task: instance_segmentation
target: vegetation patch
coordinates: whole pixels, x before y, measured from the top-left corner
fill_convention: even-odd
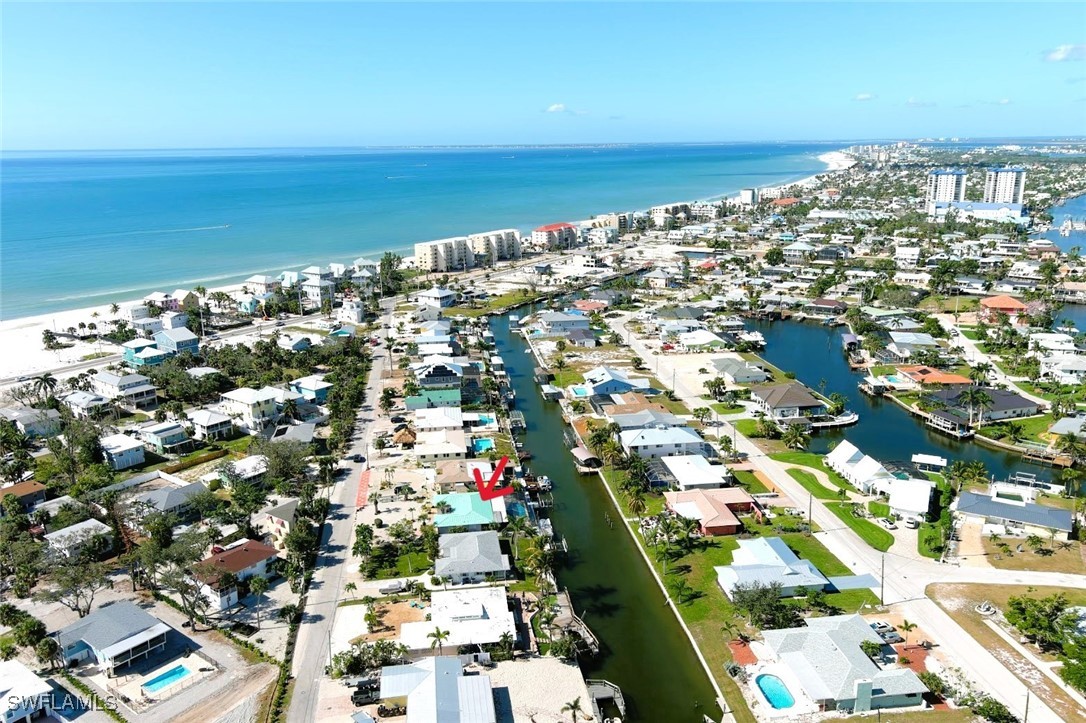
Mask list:
[[[833,500],[838,499],[838,495],[829,489],[824,485],[811,473],[800,469],[788,468],[787,473],[817,499],[828,500]]]
[[[857,504],[845,502],[826,503],[828,508],[863,540],[873,548],[885,552],[893,545],[895,539],[891,533],[878,525],[865,518],[857,516],[856,512]]]

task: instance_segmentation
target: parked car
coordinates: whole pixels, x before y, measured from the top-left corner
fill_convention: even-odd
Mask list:
[[[379,592],[384,595],[389,595],[403,592],[406,588],[405,584],[401,581],[397,580],[389,584],[383,586],[378,589]]]
[[[904,638],[894,630],[889,632],[879,634],[885,642],[889,644],[895,644],[904,642]]]
[[[896,523],[890,518],[880,518],[879,522],[882,526],[888,530],[892,530],[897,529]]]
[[[405,423],[407,420],[405,417],[398,415],[390,418],[390,421],[395,424]]]
[[[909,517],[904,520],[905,527],[912,529],[917,529],[920,525],[920,521],[915,517]]]
[[[872,629],[877,633],[882,634],[892,632],[894,631],[894,627],[884,621],[877,621],[871,624]]]

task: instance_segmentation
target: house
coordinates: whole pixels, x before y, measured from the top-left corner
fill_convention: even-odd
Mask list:
[[[704,329],[699,329],[679,334],[677,339],[679,347],[686,352],[705,352],[723,349],[727,347],[727,343],[722,339],[712,332]]]
[[[14,496],[20,503],[25,512],[46,500],[46,487],[35,479],[29,479],[4,487],[0,487],[0,502],[10,496]],[[5,515],[2,505],[0,505],[0,519]]]
[[[863,454],[849,440],[842,440],[824,459],[825,464],[863,492],[868,493],[889,494],[891,483],[897,479],[879,462],[871,456]]]
[[[445,429],[463,429],[465,425],[464,416],[460,407],[434,407],[415,411],[416,428],[420,431],[427,431]]]
[[[315,374],[293,380],[288,385],[290,389],[299,394],[308,402],[323,404],[327,399],[329,391],[333,386],[332,383],[324,381],[324,374]]]
[[[156,347],[155,342],[149,339],[134,339],[121,344],[124,350],[122,357],[125,363],[135,367],[160,365],[168,358],[167,354]]]
[[[436,511],[433,523],[439,533],[448,532],[461,527],[463,531],[472,532],[492,528],[492,526],[504,524],[507,520],[505,497],[499,496],[489,500],[483,500],[477,492],[467,492],[463,493],[439,494],[434,496],[433,505]]]
[[[157,402],[157,388],[151,383],[149,377],[139,374],[117,374],[106,371],[100,371],[91,377],[91,386],[94,391],[109,400],[130,408],[143,409],[154,406]]]
[[[119,669],[141,658],[148,658],[165,648],[167,636],[173,629],[148,613],[134,603],[126,600],[121,600],[102,607],[54,634],[61,648],[65,662],[70,665],[88,662],[96,665],[109,677],[113,677]]]
[[[429,634],[437,627],[449,633],[443,644],[451,649],[464,645],[484,645],[497,643],[507,636],[513,640],[517,638],[516,622],[503,586],[432,591],[430,604],[424,611],[428,619],[422,621],[401,623],[398,641],[412,651],[430,651],[433,641]]]
[[[451,290],[438,287],[435,287],[418,293],[418,302],[426,306],[440,309],[454,306],[457,299],[457,293]]]
[[[736,513],[753,512],[760,519],[760,511],[754,499],[743,488],[733,487],[716,489],[696,489],[674,492],[670,491],[664,493],[666,507],[676,514],[687,519],[697,520],[701,534],[711,536],[737,534],[744,528]]]
[[[439,553],[435,565],[435,576],[448,579],[451,584],[481,583],[491,577],[504,580],[510,569],[509,557],[501,553],[498,533],[494,531],[469,532],[444,534],[439,537]]]
[[[1013,485],[990,484],[987,494],[963,490],[951,505],[951,509],[963,520],[983,525],[985,532],[1020,536],[1039,535],[1046,539],[1052,534],[1056,540],[1068,540],[1075,521],[1072,511],[1041,505],[1034,502],[1035,489],[1028,487]]]
[[[140,338],[150,340],[154,334],[160,331],[165,327],[161,317],[154,318],[148,317],[134,320],[130,326],[136,331]]]
[[[190,482],[160,470],[154,471],[136,476],[94,491],[94,498],[99,499],[106,494],[114,492],[125,492],[129,501],[129,505],[137,511],[137,515],[154,511],[172,513],[183,519],[187,516],[192,497],[207,492],[208,488],[201,482]]]
[[[885,645],[866,620],[856,614],[807,618],[805,627],[769,630],[763,631],[764,644],[774,660],[786,667],[808,698],[812,700],[819,710],[846,710],[856,713],[866,713],[873,710],[924,705],[923,696],[928,690],[913,671],[905,667],[882,669],[863,651],[861,644],[866,642]]]
[[[458,460],[443,463],[437,466],[433,484],[434,489],[441,493],[446,493],[458,488],[465,488],[470,484],[474,485],[476,482],[474,474],[477,469],[484,480],[489,480],[494,471],[493,464],[488,460],[475,459],[471,460]]]
[[[997,323],[1000,314],[1006,315],[1012,324],[1019,324],[1019,317],[1026,315],[1028,311],[1027,305],[1016,298],[1006,295],[997,295],[980,300],[980,310],[978,317],[987,323]]]
[[[246,482],[259,486],[263,484],[264,478],[269,468],[269,460],[265,455],[255,454],[222,464],[212,471],[200,477],[200,481],[210,485],[213,481],[217,481],[230,490],[233,484],[239,481]]]
[[[171,454],[189,448],[191,444],[188,434],[184,427],[177,422],[167,421],[144,427],[140,430],[141,439],[145,444],[159,454]]]
[[[277,292],[282,288],[282,282],[278,279],[271,276],[258,274],[251,276],[245,280],[245,286],[252,292],[258,294],[265,294]]]
[[[979,387],[991,401],[983,405],[972,405],[961,395],[971,387],[963,385],[939,389],[928,394],[931,400],[940,403],[953,413],[970,418],[975,422],[989,422],[1007,419],[1032,416],[1041,413],[1042,409],[1041,405],[1012,391],[990,387]]]
[[[467,458],[468,445],[467,438],[462,430],[443,429],[435,431],[421,432],[417,434],[415,445],[415,455],[418,462],[422,463],[435,462],[439,460],[455,460]]]
[[[286,549],[285,539],[293,528],[299,502],[298,498],[288,498],[269,506],[262,510],[258,514],[255,524],[256,528],[265,536],[265,540],[274,546],[277,550],[282,551]]]
[[[100,443],[106,463],[115,471],[119,471],[143,464],[145,460],[144,447],[140,441],[123,434],[115,434],[101,438]]]
[[[301,289],[307,302],[312,305],[319,307],[323,307],[326,303],[330,305],[334,302],[335,288],[334,282],[328,279],[315,276],[309,276],[301,282]]]
[[[665,472],[661,476],[674,488],[684,491],[700,488],[717,488],[731,484],[732,477],[728,468],[722,465],[712,465],[703,455],[676,455],[660,458],[660,464]]]
[[[336,318],[340,321],[355,324],[360,324],[364,322],[367,314],[366,306],[361,300],[355,299],[346,299],[336,313]]]
[[[225,548],[214,548],[212,554],[199,563],[201,570],[197,575],[201,595],[207,600],[211,611],[224,611],[239,603],[238,583],[254,577],[269,578],[275,576],[275,561],[279,555],[276,548],[257,541],[242,539]]]
[[[584,373],[584,382],[571,388],[574,397],[590,397],[600,395],[622,394],[637,390],[647,390],[651,388],[648,378],[632,377],[628,376],[625,372],[611,367],[601,366]]]
[[[86,520],[49,533],[43,536],[50,554],[66,558],[78,557],[90,542],[92,549],[99,549],[103,552],[113,549],[113,528],[96,519],[91,518]],[[101,548],[96,547],[101,544]]]
[[[770,376],[762,369],[742,359],[728,358],[711,359],[712,365],[720,376],[731,386],[736,386],[742,384],[756,384],[766,382]]]
[[[1071,335],[1062,333],[1033,333],[1028,336],[1028,346],[1032,353],[1053,353],[1077,355],[1086,353],[1086,349],[1080,348]]]
[[[935,483],[927,479],[909,478],[905,479],[895,478],[889,482],[889,496],[888,503],[892,514],[904,518],[911,518],[925,519],[929,511],[935,490]]]
[[[565,336],[568,342],[575,346],[582,348],[594,348],[600,344],[594,333],[589,329],[574,329]]]
[[[801,420],[806,417],[825,414],[826,410],[824,403],[812,395],[805,386],[797,382],[794,381],[755,389],[751,392],[751,400],[771,418],[778,421]]]
[[[0,661],[0,701],[3,701],[3,723],[29,723],[35,718],[43,716],[53,716],[52,705],[55,693],[50,683],[38,676],[17,659]]]
[[[189,420],[193,427],[193,433],[196,439],[203,440],[212,440],[228,438],[233,432],[233,421],[229,416],[209,409],[199,409],[189,415]]]
[[[257,390],[247,387],[243,387],[221,394],[220,399],[220,407],[223,413],[235,419],[239,427],[251,431],[258,431],[277,416],[276,395],[275,391],[269,388]]]
[[[154,334],[155,345],[163,352],[171,356],[186,352],[195,355],[199,353],[199,338],[184,326],[180,328],[164,329]]]
[[[798,558],[780,537],[738,540],[738,548],[733,552],[731,565],[714,567],[718,583],[730,600],[735,586],[759,583],[763,585],[780,583],[782,597],[795,597],[797,589],[822,590],[830,583],[812,563]]]
[[[672,275],[662,268],[657,267],[642,276],[650,288],[659,289],[665,289],[670,288],[675,285],[674,280]]]
[[[167,293],[157,291],[149,294],[143,298],[144,305],[152,305],[157,307],[163,311],[176,311],[180,309],[179,301]]]
[[[957,374],[950,373],[922,365],[903,365],[897,367],[898,372],[922,387],[924,385],[951,385],[972,384],[971,380],[967,377]]]
[[[74,417],[81,419],[88,419],[97,418],[107,413],[112,407],[110,400],[99,394],[83,391],[74,391],[61,397],[60,401],[70,410]]]
[[[642,458],[651,459],[675,455],[714,455],[712,448],[693,429],[684,426],[680,427],[633,429],[620,432],[619,437],[620,443],[627,454],[636,454]]]
[[[411,365],[411,369],[419,386],[426,389],[445,388],[458,388],[462,386],[462,381],[465,374],[465,365],[453,361],[451,357],[440,355],[434,355],[427,358],[422,362]]]
[[[800,266],[807,265],[816,251],[816,247],[803,241],[796,241],[783,247],[782,251],[784,255],[785,263],[789,265]]]
[[[939,349],[939,344],[930,334],[917,332],[895,331],[890,331],[889,336],[891,340],[885,349],[900,361],[908,360],[916,351]]]
[[[541,313],[537,318],[537,326],[543,334],[563,336],[576,329],[590,330],[590,319],[584,315],[558,311]]]
[[[422,409],[445,407],[461,407],[461,389],[422,389],[419,394],[405,398],[405,407],[407,411],[416,411]]]
[[[664,426],[664,427],[685,426],[685,421],[663,409],[646,408],[635,412],[610,414],[609,418],[610,422],[618,425],[620,430],[641,429]]]
[[[573,308],[588,314],[604,311],[609,305],[606,301],[591,299],[578,299],[571,304]]]
[[[1041,357],[1040,364],[1041,378],[1048,379],[1061,384],[1076,385],[1086,380],[1086,357],[1076,354],[1054,354]]]
[[[803,306],[803,310],[806,314],[817,317],[830,318],[835,318],[845,313],[848,309],[848,305],[842,301],[823,298],[815,298]]]
[[[13,423],[20,433],[30,438],[52,437],[60,431],[61,421],[61,415],[57,410],[22,407],[18,408],[0,408],[0,418],[4,418]]]
[[[497,719],[490,676],[483,674],[464,676],[462,661],[455,657],[440,656],[423,658],[410,664],[382,667],[380,677],[380,697],[385,703],[403,705],[407,710],[406,723],[496,723]]]

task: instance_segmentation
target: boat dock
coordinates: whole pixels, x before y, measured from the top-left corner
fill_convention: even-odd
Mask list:
[[[626,715],[626,708],[624,699],[621,689],[608,681],[601,679],[585,679],[596,721],[608,721],[613,719],[605,717],[602,711],[601,703],[611,705],[619,711],[621,721]]]

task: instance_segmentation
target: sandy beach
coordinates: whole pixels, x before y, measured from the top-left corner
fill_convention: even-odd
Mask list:
[[[61,340],[73,345],[59,350],[45,350],[42,341],[42,333],[46,330],[62,333],[73,327],[77,329],[80,322],[87,324],[94,323],[99,327],[108,330],[110,320],[122,318],[123,307],[139,302],[138,298],[119,303],[122,311],[114,315],[109,304],[0,321],[0,349],[6,350],[0,357],[0,381],[33,374],[89,360],[95,355],[120,353],[120,347],[107,342]],[[842,150],[820,154],[817,159],[828,166],[822,172],[794,182],[764,188],[780,188],[796,185],[809,185],[822,173],[844,170],[856,162]],[[216,291],[231,293],[241,290],[243,283],[207,289],[209,294]],[[739,196],[726,196],[727,200],[737,202]]]

